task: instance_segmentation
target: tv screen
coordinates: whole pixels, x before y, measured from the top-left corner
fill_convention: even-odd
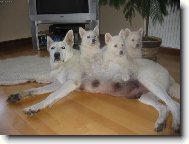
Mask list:
[[[70,1],[64,0],[37,0],[36,3],[37,14],[64,14],[81,13],[87,13],[89,12],[88,1],[89,0],[68,0]]]

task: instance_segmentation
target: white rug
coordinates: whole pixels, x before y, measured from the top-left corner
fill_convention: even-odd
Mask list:
[[[20,57],[13,58],[2,60],[0,60],[0,85],[9,85],[18,84],[22,83],[35,81],[41,83],[48,83],[51,81],[50,76],[50,70],[49,59],[48,57],[30,56],[22,56]]]

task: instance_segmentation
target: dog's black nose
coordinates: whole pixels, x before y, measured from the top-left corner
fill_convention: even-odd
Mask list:
[[[92,43],[95,43],[97,41],[94,39],[92,39]]]
[[[138,44],[136,44],[137,49],[140,45]]]
[[[60,58],[60,54],[61,53],[58,52],[54,53],[54,56],[55,60],[59,60]]]
[[[123,51],[120,51],[120,55],[123,55]]]

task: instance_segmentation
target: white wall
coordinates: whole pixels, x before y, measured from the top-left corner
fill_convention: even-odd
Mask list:
[[[31,37],[31,32],[29,16],[28,7],[28,1],[26,0],[9,0],[12,2],[6,3],[0,3],[0,21],[1,19],[0,26],[0,42],[5,41],[19,39],[24,38]],[[107,32],[108,32],[114,35],[118,34],[118,33],[121,29],[125,29],[127,27],[131,29],[132,30],[136,30],[143,26],[143,22],[142,18],[138,15],[136,13],[136,17],[133,19],[132,26],[127,20],[126,22],[125,18],[121,8],[119,11],[114,8],[107,6],[100,6],[100,30],[103,35]]]
[[[31,33],[29,17],[28,6],[28,1],[26,0],[10,0],[10,2],[1,2],[0,5],[0,42],[5,41],[17,39],[31,37]]]
[[[167,47],[173,48],[180,49],[180,10],[172,11],[169,7],[169,12],[168,16],[164,17],[164,23],[161,24],[157,23],[154,25],[150,20],[149,27],[149,35],[157,36],[162,38],[162,46]]]
[[[103,34],[107,33],[108,32],[112,34],[113,35],[117,35],[121,29],[125,29],[126,27],[131,29],[132,30],[137,30],[142,27],[143,27],[143,20],[140,15],[136,12],[136,15],[134,19],[133,17],[132,24],[132,25],[127,21],[126,20],[123,13],[123,8],[119,10],[116,9],[112,7],[106,6],[100,6],[100,33]]]

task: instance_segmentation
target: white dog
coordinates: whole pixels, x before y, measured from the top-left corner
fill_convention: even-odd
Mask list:
[[[20,92],[20,93],[10,95],[7,100],[10,103],[21,101],[22,99],[36,95],[45,93],[52,92],[46,99],[32,106],[27,108],[24,110],[27,115],[32,115],[36,113],[40,110],[46,108],[44,107],[50,106],[54,103],[74,90],[79,88],[82,80],[82,77],[88,73],[90,67],[91,57],[99,52],[100,50],[98,38],[98,27],[94,27],[96,28],[92,31],[85,31],[85,30],[81,28],[79,29],[82,40],[81,49],[81,53],[77,50],[72,49],[74,41],[73,31],[71,30],[66,34],[65,39],[61,42],[53,42],[53,41],[49,36],[47,39],[47,44],[48,50],[50,53],[50,64],[52,68],[52,75],[57,79],[53,83],[43,87],[39,88],[34,88]]]
[[[99,39],[98,40],[99,34],[99,30],[98,26],[96,26],[93,31],[88,31],[84,30],[81,26],[79,29],[79,33],[82,40],[80,48],[81,54],[80,59],[82,64],[83,64],[85,71],[85,73],[90,73],[91,67],[92,62],[93,64],[93,60],[95,56],[101,53]]]
[[[133,31],[133,33],[130,29],[126,28],[125,31],[125,36],[126,48],[128,56],[128,58],[142,58],[142,43],[143,29],[141,28],[137,31]]]
[[[154,62],[150,60],[145,59],[141,59],[142,55],[142,50],[141,52],[142,44],[142,29],[140,29],[136,32],[132,32],[128,29],[125,29],[125,39],[127,55],[127,60],[129,61],[130,65],[130,69],[132,69],[135,77],[140,81],[140,83],[144,85],[150,92],[141,96],[140,101],[146,104],[151,105],[156,108],[159,112],[159,117],[156,123],[155,129],[159,131],[158,124],[161,128],[164,124],[166,119],[166,115],[167,111],[165,106],[158,102],[158,98],[164,101],[173,115],[173,128],[175,131],[179,130],[180,122],[180,105],[171,98],[170,96],[175,96],[180,97],[180,85],[176,83],[174,79],[170,76],[167,70],[157,63]]]

